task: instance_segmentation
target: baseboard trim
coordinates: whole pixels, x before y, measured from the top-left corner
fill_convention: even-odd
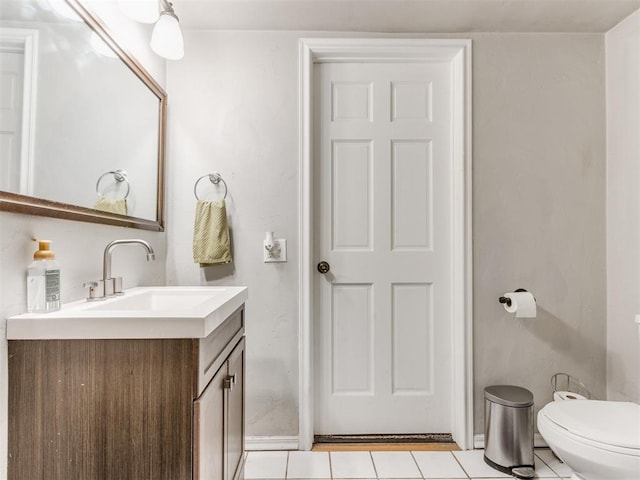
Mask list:
[[[538,433],[534,433],[534,448],[548,448],[547,444],[543,437]],[[476,434],[473,439],[474,441],[474,449],[480,449],[484,448],[484,434]]]
[[[245,448],[247,451],[274,450],[298,450],[299,446],[299,440],[298,436],[247,436],[245,439]]]

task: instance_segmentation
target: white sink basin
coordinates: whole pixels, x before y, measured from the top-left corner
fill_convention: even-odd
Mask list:
[[[158,313],[166,312],[191,314],[200,310],[208,302],[214,301],[225,295],[228,289],[215,287],[209,288],[179,288],[166,287],[162,288],[142,288],[128,291],[125,295],[102,301],[91,302],[85,310],[94,311],[116,312],[127,311],[144,311]]]
[[[94,302],[80,301],[64,304],[60,311],[42,314],[26,314],[10,317],[7,321],[7,339],[66,339],[151,338],[204,338],[214,331],[225,319],[245,302],[248,296],[246,287],[140,287],[125,291],[124,295]]]

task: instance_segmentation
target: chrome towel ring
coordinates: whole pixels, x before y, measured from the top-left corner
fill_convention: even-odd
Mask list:
[[[102,195],[99,189],[100,182],[105,176],[109,175],[113,175],[117,183],[126,182],[127,190],[123,198],[125,199],[129,196],[130,190],[130,184],[127,177],[126,171],[122,170],[123,169],[118,169],[118,170],[106,172],[99,177],[96,183],[96,192],[98,195]]]
[[[197,187],[200,181],[207,177],[212,184],[218,185],[221,181],[224,187],[224,191],[223,200],[226,199],[228,190],[226,183],[219,173],[215,172],[210,174],[206,174],[202,176],[197,179],[194,185],[194,195],[197,200],[200,200],[197,193]]]

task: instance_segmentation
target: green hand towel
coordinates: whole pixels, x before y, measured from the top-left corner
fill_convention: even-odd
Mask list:
[[[119,199],[113,199],[109,198],[99,195],[97,200],[94,206],[94,209],[110,213],[114,213],[123,215],[127,215],[127,208],[126,199],[123,198]]]
[[[230,263],[232,261],[229,231],[226,212],[226,208],[224,200],[216,201],[212,202],[199,200],[196,204],[193,243],[193,257],[195,263],[199,263],[202,267],[210,265]]]

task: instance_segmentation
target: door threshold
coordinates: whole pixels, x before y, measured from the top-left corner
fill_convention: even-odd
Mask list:
[[[460,449],[453,440],[451,434],[376,434],[372,435],[315,435],[312,450],[317,451],[455,451]]]

